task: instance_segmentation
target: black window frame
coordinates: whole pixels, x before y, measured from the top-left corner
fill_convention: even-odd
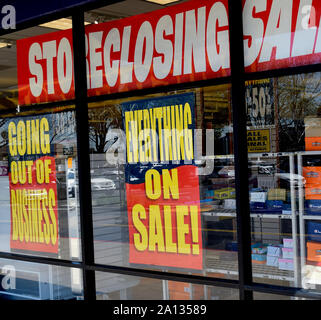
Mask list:
[[[191,283],[195,284],[229,288],[239,290],[239,300],[253,300],[253,292],[257,292],[287,296],[291,296],[321,300],[321,293],[315,290],[281,286],[253,282],[251,257],[250,218],[248,179],[248,156],[247,151],[246,128],[245,81],[296,74],[321,71],[321,63],[317,64],[251,73],[244,73],[242,18],[242,0],[228,0],[229,16],[231,75],[223,78],[132,91],[92,97],[87,97],[87,89],[85,55],[85,38],[78,35],[84,34],[84,13],[87,11],[121,1],[122,0],[100,0],[91,3],[49,14],[17,25],[16,29],[0,30],[1,36],[64,17],[72,17],[73,46],[76,53],[74,60],[75,98],[71,100],[48,103],[24,107],[24,111],[42,108],[48,108],[60,106],[75,105],[77,136],[77,153],[79,173],[79,197],[82,257],[81,261],[64,260],[12,253],[0,252],[0,258],[16,260],[64,267],[81,269],[83,276],[83,296],[85,301],[96,300],[95,271],[104,272],[156,279]],[[239,276],[238,280],[234,280],[203,276],[190,275],[171,272],[166,272],[100,264],[95,263],[94,256],[93,226],[91,198],[89,149],[88,114],[88,103],[109,99],[122,98],[161,92],[165,90],[173,90],[227,83],[231,83],[231,100],[233,116],[233,129],[236,187],[237,218],[238,256]]]

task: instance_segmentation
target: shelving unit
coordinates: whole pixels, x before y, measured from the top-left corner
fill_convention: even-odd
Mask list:
[[[321,220],[321,211],[319,216],[317,215],[309,215],[305,214],[304,201],[305,198],[304,193],[304,184],[300,179],[298,187],[298,195],[299,217],[299,223],[300,245],[300,254],[301,276],[301,284],[302,288],[308,288],[309,284],[319,284],[314,281],[310,283],[308,277],[307,279],[305,275],[306,265],[307,267],[306,260],[306,248],[305,229],[305,225],[306,221],[313,220]],[[296,152],[297,159],[298,165],[298,175],[303,176],[303,156],[321,156],[321,151],[303,151],[301,152]],[[312,268],[315,266],[311,266]],[[321,267],[316,267],[319,268]],[[320,280],[321,282],[321,277]]]
[[[253,277],[257,278],[266,279],[276,280],[291,281],[295,281],[294,275],[293,271],[280,270],[279,268],[265,265],[256,264],[252,264],[253,272]],[[217,261],[219,260],[211,257],[211,253],[208,253],[206,262],[207,266],[206,270],[207,272],[224,274],[229,275],[233,275],[238,276],[238,266],[237,255],[234,260],[224,261]]]
[[[206,257],[206,271],[212,273],[218,273],[228,275],[238,275],[238,267],[237,252],[232,252],[236,254],[233,260],[220,260],[216,258],[212,250],[207,250]],[[268,279],[275,280],[281,280],[295,282],[295,272],[291,271],[281,270],[276,267],[268,266],[266,265],[252,264],[253,272],[253,277],[258,278]],[[215,210],[206,212],[202,212],[202,215],[205,219],[213,217],[236,217],[236,212],[232,209],[223,209],[219,210]],[[254,213],[250,214],[251,218],[270,219],[292,219],[292,215],[286,214],[258,214]]]
[[[305,156],[321,156],[321,151],[298,151],[300,152],[282,153],[267,153],[249,154],[249,160],[255,159],[264,161],[266,159],[276,159],[280,157],[288,157],[289,165],[288,179],[290,187],[291,210],[291,214],[275,213],[251,213],[249,217],[267,221],[275,219],[282,220],[291,220],[292,236],[294,247],[294,271],[289,271],[281,270],[276,267],[252,263],[253,271],[253,277],[265,279],[291,281],[295,287],[309,288],[316,285],[321,285],[321,266],[314,266],[306,263],[306,241],[305,226],[308,221],[321,221],[321,215],[313,215],[305,213],[305,195],[303,173],[303,161]],[[238,276],[237,253],[234,260],[221,260],[217,259],[211,250],[207,250],[206,257],[206,271],[209,272]],[[221,217],[232,218],[236,218],[236,211],[232,209],[218,208],[211,210],[202,212],[203,219],[207,220]],[[233,160],[233,155],[218,155],[207,158],[214,159],[226,159]],[[295,160],[297,160],[297,169],[295,169]]]
[[[212,217],[236,217],[236,211],[232,209],[218,209],[220,210],[207,211],[209,212],[203,211],[202,214],[203,216]],[[272,214],[250,213],[251,218],[255,218],[274,219],[278,218],[281,219],[292,219],[292,214],[277,214],[279,213],[273,214]],[[321,221],[321,215],[319,218],[320,218]],[[296,215],[298,214],[297,212]]]
[[[291,213],[287,214],[281,213],[260,213],[254,212],[249,215],[253,219],[258,219],[267,221],[282,220],[290,220],[291,222],[294,257],[294,270],[292,271],[284,270],[264,264],[252,264],[254,278],[276,280],[280,280],[292,282],[294,286],[298,286],[300,282],[299,255],[297,243],[297,222],[299,215],[299,211],[297,207],[296,196],[296,190],[295,169],[294,162],[296,154],[292,152],[288,152],[286,153],[255,153],[249,154],[249,160],[264,161],[268,159],[276,161],[279,157],[287,157],[289,164],[289,173],[288,180],[290,187],[290,197]],[[206,272],[225,274],[223,275],[238,276],[238,267],[237,252],[234,252],[236,257],[225,259],[218,259],[215,250],[208,249],[205,258]],[[236,210],[232,209],[218,208],[206,211],[202,211],[203,220],[205,221],[222,217],[231,218],[236,218]],[[234,156],[233,155],[214,155],[202,160],[232,160],[233,162]],[[225,181],[229,181],[228,177]]]

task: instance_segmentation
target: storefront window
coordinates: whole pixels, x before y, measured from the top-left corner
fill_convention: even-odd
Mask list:
[[[319,289],[318,262],[317,252],[319,244],[318,236],[319,224],[318,217],[320,210],[318,206],[319,192],[318,170],[320,154],[318,141],[319,137],[320,73],[311,73],[247,82],[247,105],[248,115],[252,115],[251,121],[248,125],[248,145],[249,167],[251,172],[250,185],[250,197],[252,237],[252,254],[253,272],[256,282],[267,281],[272,284],[297,287]],[[269,92],[270,97],[268,100],[264,93]],[[269,100],[271,104],[266,107]]]
[[[124,275],[118,275],[102,272],[96,272],[96,280],[97,300],[156,300],[160,301],[165,300],[239,300],[238,290],[233,289],[199,285],[190,283],[179,282],[136,277]],[[196,306],[192,305],[187,308],[190,309],[185,311],[189,315],[192,309],[194,314],[205,314],[208,306],[200,304]],[[159,306],[159,310],[154,310],[154,312],[159,314],[163,313],[168,315],[175,310],[169,310],[165,311],[160,304]],[[125,311],[114,307],[113,313],[116,314]],[[139,311],[141,312],[145,311],[145,307]]]
[[[71,30],[61,30],[63,26],[60,21],[55,24],[47,24],[35,26],[24,30],[11,33],[0,37],[0,57],[1,61],[0,76],[0,85],[1,101],[0,99],[1,112],[7,112],[11,109],[14,113],[18,107],[19,111],[24,105],[37,104],[41,102],[65,100],[72,98],[56,94],[56,96],[46,100],[40,98],[48,94],[52,96],[54,92],[50,93],[53,89],[59,86],[60,89],[69,82],[60,75],[60,84],[53,79],[57,72],[57,63],[64,64],[63,61],[71,57],[71,50],[69,54],[61,45],[59,50],[59,44],[56,43],[56,32],[63,32],[65,37],[71,40]],[[42,46],[38,43],[29,50],[30,43],[29,40],[37,35],[45,44]],[[29,87],[29,77],[30,79],[30,88],[34,95],[28,94],[24,90]],[[48,86],[43,86],[44,81],[48,81]],[[73,91],[73,83],[71,80],[70,87]],[[67,61],[70,66],[72,66],[72,61]],[[27,68],[30,61],[31,67]],[[71,19],[69,25],[71,28]],[[67,70],[68,72],[73,70]]]
[[[0,300],[60,300],[81,299],[83,293],[81,271],[80,269],[70,268],[48,265],[5,259],[0,259],[0,287]]]
[[[309,65],[319,64],[321,51],[320,5],[312,0],[278,1],[274,0],[258,1],[242,0],[243,17],[246,121],[233,123],[231,111],[239,106],[231,104],[231,82],[243,75],[231,70],[230,55],[233,63],[235,51],[230,53],[230,40],[236,38],[228,14],[233,2],[225,0],[192,0],[161,6],[152,2],[127,0],[103,7],[85,6],[83,43],[71,37],[80,20],[67,17],[0,36],[0,253],[0,299],[82,299],[89,292],[83,292],[82,280],[94,279],[81,272],[96,274],[96,291],[86,282],[83,286],[100,300],[150,299],[159,300],[235,300],[247,290],[253,290],[255,299],[275,299],[278,295],[261,291],[263,285],[302,288],[321,294],[321,237],[321,159],[321,91],[320,72],[308,73]],[[234,148],[233,129],[247,128],[248,177],[251,237],[251,246],[239,252],[238,234],[245,226],[237,223],[236,192],[235,173]],[[167,273],[201,276],[224,281],[222,288],[165,280]],[[80,234],[80,212],[93,219],[94,253],[86,234]],[[89,126],[88,134],[89,150],[77,140],[76,123],[84,123],[83,112],[87,113]],[[129,267],[143,277],[107,273],[116,265],[122,274]],[[79,173],[90,182],[91,192],[86,193],[78,183]],[[55,258],[60,263],[85,263],[78,269],[51,265]],[[74,62],[74,46],[84,47],[81,59]],[[149,271],[163,272],[164,280],[151,279]],[[251,250],[251,270],[245,270],[247,250]],[[294,294],[281,299],[302,299]],[[86,244],[82,258],[81,241]],[[247,283],[251,272],[254,284]],[[79,66],[83,57],[83,71]]]
[[[15,117],[2,118],[1,135],[2,140],[1,155],[1,222],[1,251],[53,257],[64,259],[81,259],[80,253],[79,214],[77,196],[75,192],[77,184],[77,164],[74,110],[57,113],[51,113],[27,115],[19,114]]]
[[[45,26],[37,26],[0,37],[0,59],[2,66],[0,73],[0,106],[1,110],[0,133],[0,182],[1,186],[0,199],[0,251],[6,253],[20,254],[38,257],[54,258],[68,260],[81,260],[79,217],[79,207],[76,191],[78,187],[76,125],[74,105],[61,104],[56,106],[37,105],[41,102],[48,102],[39,98],[43,94],[47,94],[56,84],[50,77],[50,65],[68,58],[67,50],[62,58],[59,54],[59,48],[51,47],[55,32],[59,29],[58,23],[56,29]],[[82,271],[80,270],[14,260],[2,260],[1,267],[2,286],[0,290],[1,299],[75,299],[76,295],[82,296]],[[33,57],[31,50],[25,50],[32,36],[37,36],[43,40],[44,45],[34,52]],[[34,82],[34,88],[40,89],[38,97],[32,100],[24,91],[27,83],[23,79],[30,79],[30,86]],[[39,80],[47,78],[48,87],[41,87]],[[27,63],[24,59],[28,60],[35,69],[26,69]],[[61,100],[57,97],[52,100]]]
[[[229,85],[221,85],[117,100],[105,101],[89,104],[92,197],[96,262],[121,266],[193,273],[234,279],[238,277],[237,266],[237,254],[234,176],[233,158],[231,154],[233,149]]]

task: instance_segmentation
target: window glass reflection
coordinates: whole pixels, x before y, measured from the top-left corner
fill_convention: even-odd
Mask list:
[[[0,259],[0,300],[67,300],[82,299],[83,297],[82,278],[82,271],[79,269],[62,267],[5,259]]]
[[[102,272],[96,272],[96,296],[97,300],[159,300],[157,301],[166,300],[239,300],[239,295],[238,290],[227,288],[223,288],[210,286],[206,286],[188,283],[154,279],[113,274]],[[201,311],[200,307],[194,312],[205,311],[205,306],[203,306]]]
[[[248,149],[250,176],[249,178],[252,238],[252,262],[255,281],[287,286],[292,286],[320,290],[318,251],[321,243],[318,238],[320,208],[320,183],[319,178],[320,154],[321,150],[319,142],[320,130],[320,73],[310,73],[246,82],[247,97],[248,127]]]
[[[94,221],[95,259],[99,263],[167,271],[182,272],[234,279],[238,277],[236,231],[234,169],[231,110],[229,84],[152,95],[100,102],[90,104],[88,113],[90,126],[89,137],[90,146],[92,201]]]
[[[77,181],[77,156],[75,124],[75,116],[73,111],[63,111],[65,112],[37,114],[30,115],[21,113],[14,117],[2,118],[0,131],[1,143],[0,155],[1,173],[0,180],[2,192],[0,196],[1,224],[0,230],[1,238],[0,251],[45,256],[66,259],[80,259],[79,225],[78,221],[79,215],[78,203],[75,188]]]

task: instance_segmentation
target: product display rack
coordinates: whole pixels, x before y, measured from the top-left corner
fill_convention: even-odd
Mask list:
[[[321,266],[311,265],[306,262],[307,256],[306,241],[306,222],[311,221],[321,221],[321,215],[313,215],[305,213],[305,202],[304,179],[299,179],[303,177],[303,164],[304,156],[321,156],[321,151],[301,151],[289,153],[267,153],[249,154],[249,160],[256,159],[275,159],[279,157],[288,157],[289,163],[289,174],[291,209],[291,214],[271,213],[250,213],[252,219],[258,218],[266,221],[276,219],[291,220],[294,257],[294,271],[281,270],[276,267],[256,264],[252,264],[254,278],[289,281],[296,287],[308,288],[312,285],[321,285]],[[207,272],[216,273],[233,276],[238,276],[237,254],[233,260],[219,261],[209,249],[205,259]],[[223,217],[236,218],[236,210],[232,209],[220,208],[202,212],[202,216],[204,220],[212,219],[218,217]],[[226,159],[233,160],[233,155],[219,155],[217,156],[207,157],[214,160],[219,159]],[[312,278],[306,275],[306,267],[317,271]],[[297,169],[295,169],[295,161],[297,161]]]
[[[285,281],[296,282],[295,275],[294,271],[281,270],[276,267],[268,266],[266,265],[252,264],[253,272],[253,277],[257,278],[261,278],[275,280],[281,280]],[[225,261],[219,261],[213,257],[212,259],[213,254],[211,254],[210,250],[207,250],[206,257],[206,271],[212,273],[218,273],[228,275],[233,275],[237,276],[238,274],[237,252],[235,252],[235,256],[233,260]],[[203,219],[207,219],[213,217],[231,217],[235,218],[236,214],[235,210],[231,209],[224,209],[220,210],[215,210],[207,212],[202,212]],[[254,213],[250,214],[251,218],[272,219],[292,219],[292,215],[286,214],[258,214]]]
[[[294,287],[300,284],[299,253],[297,227],[297,223],[299,212],[297,208],[295,184],[295,167],[294,162],[296,153],[290,152],[280,152],[278,153],[249,153],[248,155],[249,161],[254,160],[264,160],[268,159],[276,161],[280,157],[288,157],[289,167],[289,176],[291,213],[284,214],[282,213],[251,213],[250,215],[251,219],[256,219],[268,221],[273,221],[273,219],[284,220],[291,220],[291,224],[294,256],[293,262],[294,266],[294,270],[282,270],[277,267],[269,266],[265,264],[258,264],[252,263],[253,278],[287,281],[292,283]],[[236,257],[229,257],[229,259],[222,260],[215,258],[215,250],[207,250],[205,256],[206,272],[213,273],[217,273],[232,276],[238,276],[238,271],[237,252],[233,252]],[[201,212],[204,223],[208,220],[221,217],[236,218],[236,210],[234,209],[217,208],[215,209]],[[206,160],[234,160],[234,155],[216,155],[205,157]]]
[[[293,271],[281,270],[275,267],[264,265],[253,264],[252,267],[253,273],[253,277],[262,279],[279,280],[294,282],[295,280]],[[211,259],[210,253],[206,261],[207,265],[206,271],[209,273],[218,273],[226,275],[233,275],[238,276],[238,268],[237,257],[235,254],[235,260],[231,261],[223,261],[219,262],[215,259]]]
[[[305,225],[306,221],[312,220],[321,221],[321,211],[319,215],[311,215],[305,214],[305,209],[304,202],[305,198],[304,193],[304,185],[301,179],[298,186],[298,197],[299,215],[299,219],[300,249],[300,253],[301,275],[301,284],[302,288],[309,287],[310,284],[314,285],[316,284],[320,284],[321,282],[317,283],[310,280],[306,278],[304,274],[305,266],[307,266],[306,259],[307,254],[306,249],[306,242]],[[321,151],[303,151],[301,152],[296,152],[297,159],[298,165],[298,174],[303,176],[303,156],[321,156]],[[321,268],[317,266],[312,266],[319,269]]]

